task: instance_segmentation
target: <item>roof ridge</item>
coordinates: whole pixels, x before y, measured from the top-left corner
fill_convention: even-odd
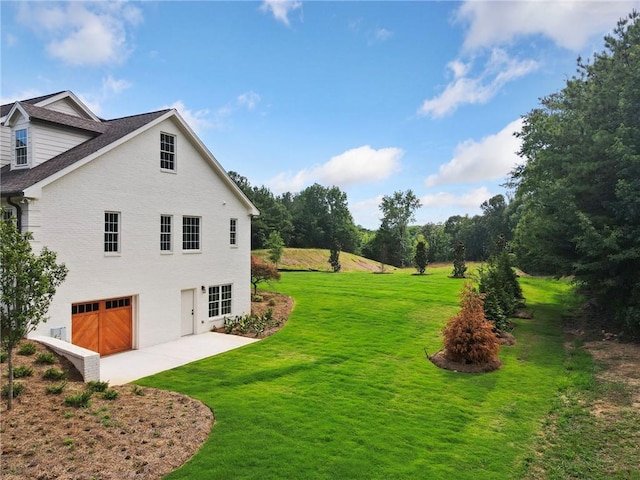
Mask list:
[[[111,122],[129,119],[142,116],[151,115],[169,112],[169,111],[173,110],[172,108],[168,108],[166,109],[162,109],[150,112],[135,114],[127,116],[121,117],[105,120],[102,121],[106,122]]]

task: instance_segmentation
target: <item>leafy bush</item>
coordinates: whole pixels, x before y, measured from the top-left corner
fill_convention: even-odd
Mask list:
[[[267,330],[279,326],[282,322],[282,320],[275,319],[273,315],[273,310],[269,308],[263,315],[247,315],[231,317],[225,317],[224,322],[224,328],[226,333],[237,333],[243,335],[251,333],[257,337],[261,335]]]
[[[36,345],[37,344],[30,342],[26,342],[28,343],[22,343],[17,352],[18,355],[22,355],[27,356],[35,354],[36,350],[37,350]]]
[[[103,392],[102,397],[106,400],[114,400],[119,396],[118,391],[112,388],[108,388]]]
[[[497,338],[493,331],[493,325],[485,319],[483,305],[483,296],[477,292],[471,283],[466,283],[461,294],[461,311],[449,320],[443,331],[446,351],[446,358],[456,362],[472,364],[483,364],[497,360],[499,345]]]
[[[49,394],[59,394],[63,391],[67,384],[66,380],[64,382],[57,384],[48,385],[46,388],[46,393]]]
[[[35,363],[38,364],[45,364],[52,365],[56,363],[56,358],[54,354],[50,352],[45,352],[47,353],[41,353],[36,356]]]
[[[19,396],[23,392],[24,388],[24,387],[23,383],[19,382],[14,382],[13,385],[13,393],[12,397],[15,398]],[[2,397],[7,398],[9,394],[9,386],[10,385],[6,384],[2,387],[1,393]]]
[[[78,408],[87,408],[90,404],[90,400],[92,395],[92,391],[85,390],[85,391],[66,397],[64,403],[66,406],[70,406]]]
[[[34,371],[32,367],[26,366],[18,366],[13,369],[13,378],[20,378],[33,376]]]
[[[87,390],[91,392],[104,392],[108,389],[109,385],[109,381],[88,381],[86,387],[87,385]]]
[[[8,357],[8,353],[3,351],[4,352],[0,352],[0,363],[5,363],[7,361]]]
[[[44,379],[53,380],[62,380],[66,378],[66,372],[57,368],[53,367],[48,369],[43,373],[43,377]]]

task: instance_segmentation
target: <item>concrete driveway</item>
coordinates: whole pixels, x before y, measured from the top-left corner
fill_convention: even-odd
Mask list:
[[[253,343],[259,340],[228,334],[208,332],[202,334],[186,336],[177,340],[141,349],[129,351],[108,356],[100,359],[100,380],[109,381],[109,385],[121,385],[149,375],[174,368],[197,360],[215,355]]]

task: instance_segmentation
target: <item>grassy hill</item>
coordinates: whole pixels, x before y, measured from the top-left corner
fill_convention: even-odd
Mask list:
[[[330,253],[328,249],[319,249],[285,248],[282,258],[277,267],[282,270],[317,271],[331,271],[331,267],[328,261]],[[340,262],[342,267],[342,271],[370,271],[368,272],[380,271],[380,263],[376,261],[372,260],[346,252],[340,252]],[[253,255],[260,258],[268,262],[269,250],[264,249],[251,251]],[[385,265],[385,271],[394,271],[397,270],[394,266]]]

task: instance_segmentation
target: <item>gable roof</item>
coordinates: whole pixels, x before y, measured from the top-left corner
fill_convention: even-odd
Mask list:
[[[21,102],[16,102],[8,114],[4,124],[9,124],[16,111],[19,111],[32,120],[71,127],[96,133],[105,133],[105,125],[101,122],[88,119],[29,104]]]
[[[43,186],[122,143],[158,122],[170,118],[179,126],[231,191],[244,203],[250,215],[259,215],[259,211],[224,169],[175,109],[167,109],[110,120],[104,120],[96,116],[70,91],[62,91],[0,106],[0,118],[9,123],[15,112],[19,111],[32,121],[41,122],[84,130],[93,133],[94,137],[30,169],[11,169],[11,164],[0,168],[0,197],[25,196],[28,189],[33,193]],[[78,107],[88,118],[71,115],[44,107],[63,99],[67,99]]]
[[[82,159],[91,155],[171,111],[172,110],[163,110],[159,111],[101,122],[104,132],[49,160],[31,169],[11,169],[9,164],[0,169],[0,192],[3,197],[23,195],[24,190],[74,164]],[[52,112],[58,115],[64,115],[57,112]],[[67,114],[66,117],[76,118]]]
[[[20,103],[25,103],[33,105],[42,102],[51,98],[59,95],[65,93],[65,91],[58,92],[29,99],[25,100],[21,100]],[[5,104],[0,106],[0,117],[6,116],[15,104],[17,102],[10,102],[12,103]]]

